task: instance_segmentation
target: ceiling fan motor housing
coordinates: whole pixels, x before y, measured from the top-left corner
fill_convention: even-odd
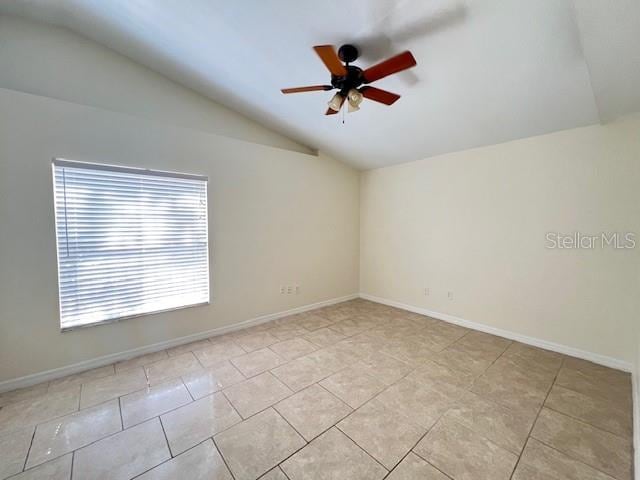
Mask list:
[[[347,63],[351,63],[357,59],[359,55],[358,49],[353,45],[349,44],[345,44],[340,47],[338,51],[338,56],[343,62]]]
[[[332,75],[331,79],[331,83],[334,88],[339,89],[342,93],[346,93],[351,89],[360,87],[364,83],[363,72],[361,68],[353,65],[346,65],[347,73],[345,76],[340,76]]]

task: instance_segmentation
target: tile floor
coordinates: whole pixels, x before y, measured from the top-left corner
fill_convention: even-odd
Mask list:
[[[631,384],[628,374],[364,300],[354,300],[228,334],[161,351],[25,389],[0,394],[0,479],[94,480],[103,479],[303,480],[307,479],[396,480],[631,480],[632,466]]]

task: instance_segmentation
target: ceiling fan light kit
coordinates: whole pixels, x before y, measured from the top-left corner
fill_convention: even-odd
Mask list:
[[[337,52],[333,45],[322,45],[313,47],[316,52],[331,74],[331,85],[319,85],[304,87],[286,88],[281,90],[284,94],[318,91],[339,90],[330,100],[326,115],[332,115],[338,113],[346,100],[348,104],[348,112],[358,111],[361,103],[365,98],[387,105],[391,105],[401,97],[399,95],[370,86],[364,85],[415,66],[417,61],[408,50],[364,70],[352,64],[359,56],[359,50],[353,45],[347,44],[340,47]]]

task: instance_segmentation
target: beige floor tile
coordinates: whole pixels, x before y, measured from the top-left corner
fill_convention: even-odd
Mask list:
[[[308,331],[302,328],[295,325],[279,325],[268,329],[267,332],[274,336],[280,341],[282,341],[304,336],[304,335],[308,334]]]
[[[268,472],[259,479],[260,480],[289,480],[279,467],[276,467]]]
[[[286,361],[273,351],[268,348],[263,348],[232,359],[230,361],[245,377],[249,378],[286,363]]]
[[[518,457],[496,445],[483,437],[452,420],[443,419],[422,439],[413,451],[454,480],[477,480],[481,479],[502,480],[509,480],[516,463]]]
[[[28,400],[33,400],[47,393],[48,389],[48,381],[37,385],[2,393],[0,395],[0,407],[13,403]]]
[[[193,352],[203,366],[208,367],[214,366],[232,358],[243,355],[246,353],[242,348],[232,341],[227,340],[216,343],[214,341],[213,345]]]
[[[145,371],[150,385],[154,385],[178,377],[201,371],[204,369],[192,352],[187,352],[182,354],[170,357],[167,359],[153,363],[145,367]]]
[[[609,476],[569,457],[556,450],[545,445],[530,437],[512,479],[515,480],[613,480],[613,477]]]
[[[313,385],[278,403],[274,407],[308,442],[332,426],[353,411],[351,408],[329,392],[318,385]]]
[[[33,427],[26,427],[28,428],[14,430],[5,434],[0,433],[0,480],[22,471],[25,464],[26,457],[30,447],[33,435]]]
[[[346,436],[334,427],[315,439],[311,443],[281,464],[282,469],[290,480],[378,480],[384,478],[388,471],[384,468]]]
[[[167,349],[167,354],[170,356],[175,356],[201,349],[206,348],[213,344],[207,339],[203,339],[174,347]]]
[[[255,350],[261,349],[278,342],[279,340],[278,338],[265,331],[266,332],[257,332],[251,333],[247,335],[242,336],[236,339],[236,343],[241,347],[247,352],[251,352]]]
[[[345,320],[352,316],[353,312],[344,309],[332,307],[326,307],[328,308],[319,309],[314,312],[319,315],[324,317],[333,322],[340,322]]]
[[[380,394],[375,398],[390,410],[396,412],[407,420],[424,428],[431,428],[438,420],[464,392],[460,390],[456,395],[452,395],[448,392],[443,392],[431,386],[426,386],[407,379],[403,379]]]
[[[77,411],[79,406],[80,392],[80,386],[72,386],[65,390],[53,393],[49,393],[31,400],[25,400],[7,405],[0,409],[0,435],[11,430],[27,428],[54,418],[63,416]]]
[[[114,398],[131,393],[144,388],[147,386],[147,378],[142,368],[134,368],[111,376],[87,382],[82,385],[80,407],[85,408],[90,407]]]
[[[150,470],[144,474],[136,478],[136,480],[174,480],[178,479],[191,480],[233,480],[231,475],[222,458],[211,440],[206,441],[162,464]]]
[[[459,371],[432,361],[426,361],[408,375],[406,378],[417,383],[419,383],[429,387],[433,387],[445,393],[449,392],[454,394],[461,389],[470,389],[476,377],[473,374]]]
[[[631,373],[625,372],[600,365],[581,359],[570,357],[566,357],[563,366],[563,368],[579,371],[592,378],[610,385],[621,387],[627,389],[631,387]]]
[[[325,327],[326,328],[319,329],[305,335],[304,334],[304,338],[311,342],[319,347],[327,347],[335,344],[346,337],[342,334],[335,331],[329,328]]]
[[[115,368],[117,373],[130,369],[143,367],[158,361],[167,359],[169,354],[164,350],[160,350],[162,351],[154,352],[132,358],[119,362],[115,364]]]
[[[444,322],[440,322],[430,325],[413,335],[414,340],[425,348],[434,352],[439,352],[445,349],[461,338],[469,332],[467,329],[454,325],[448,324]]]
[[[122,419],[124,428],[128,428],[132,426],[192,402],[191,396],[180,378],[172,380],[148,387],[143,390],[126,395],[120,398],[120,403],[122,411]]]
[[[68,389],[70,387],[77,386],[90,381],[113,375],[115,372],[114,365],[106,365],[108,366],[99,367],[72,375],[51,381],[48,390],[50,392],[56,392]]]
[[[310,358],[320,365],[325,366],[333,371],[334,373],[355,363],[359,359],[356,355],[338,348],[335,346],[320,349],[300,358]]]
[[[376,354],[364,359],[359,360],[353,367],[362,372],[372,376],[387,386],[391,385],[407,375],[415,368],[410,365],[381,353]]]
[[[380,352],[384,345],[384,341],[366,332],[350,337],[346,338],[335,345],[335,348],[348,354],[354,355],[363,360],[372,360],[385,355]]]
[[[179,408],[161,416],[161,420],[173,455],[183,452],[217,433],[222,431],[241,421],[240,417],[223,394],[219,392],[203,398],[185,406]]]
[[[414,366],[418,366],[425,362],[433,359],[435,354],[429,350],[424,348],[420,343],[412,340],[398,340],[396,341],[388,342],[382,347],[381,351],[386,354],[399,360]]]
[[[289,396],[293,393],[286,385],[281,382],[268,371],[255,377],[232,386],[224,390],[225,395],[243,418],[247,418],[252,415],[273,405],[283,399]]]
[[[331,376],[320,382],[320,385],[339,398],[353,408],[358,408],[377,394],[385,389],[386,385],[372,376],[362,372],[361,370],[352,367],[341,371]]]
[[[73,478],[78,480],[85,479],[116,480],[128,480],[169,459],[170,455],[163,432],[160,421],[156,418],[96,442],[75,452],[73,466]]]
[[[330,329],[340,334],[347,336],[353,336],[368,330],[368,327],[350,317],[340,321],[329,326]]]
[[[494,374],[510,378],[517,378],[529,385],[533,386],[545,392],[549,390],[557,375],[557,371],[548,368],[543,364],[536,364],[528,361],[524,361],[521,357],[515,356],[505,356],[503,355],[495,361],[493,365],[487,370],[487,374]]]
[[[71,480],[72,458],[72,454],[68,454],[66,455],[55,459],[26,471],[19,475],[12,477],[11,480]]]
[[[80,448],[122,430],[118,399],[114,400],[38,425],[36,429],[27,463],[27,469],[35,466]]]
[[[387,408],[375,399],[364,405],[340,422],[337,427],[370,455],[377,460],[389,470],[393,469],[401,460],[417,443],[426,432],[425,428],[419,427],[394,411]]]
[[[304,440],[274,409],[270,408],[215,436],[214,440],[232,472],[237,480],[254,480],[274,467],[306,444]]]
[[[410,452],[395,469],[391,473],[387,478],[387,480],[449,480],[449,478],[418,456]]]
[[[620,480],[631,480],[631,464],[632,446],[630,440],[609,433],[554,411],[544,408],[541,412],[530,436],[564,453],[570,457],[587,464]]]
[[[306,330],[310,332],[326,327],[334,323],[324,317],[312,313],[304,316],[297,324]]]
[[[526,366],[546,370],[552,373],[556,374],[560,368],[562,364],[564,356],[561,354],[542,349],[517,342],[513,342],[507,349],[503,356],[510,358],[515,358],[521,363]]]
[[[455,343],[453,345],[433,356],[433,361],[459,371],[478,376],[487,370],[497,359],[501,353],[493,352],[475,351]]]
[[[555,385],[552,389],[545,403],[545,407],[578,419],[602,429],[624,437],[631,438],[633,426],[632,412],[630,408],[624,407],[608,402],[600,397],[592,397]]]
[[[505,449],[515,454],[520,455],[535,420],[535,414],[524,415],[519,411],[512,410],[467,391],[462,398],[457,401],[445,415],[486,438]]]
[[[469,351],[475,351],[492,352],[502,354],[511,345],[512,341],[508,339],[483,332],[471,330],[464,336],[459,339],[456,344],[466,347]]]
[[[560,370],[555,384],[594,398],[600,398],[607,402],[620,408],[631,408],[632,405],[631,388],[625,378],[613,373],[611,377],[607,377],[605,371],[593,369],[591,372],[577,369],[564,367]],[[565,365],[569,361],[565,360]]]
[[[269,348],[285,360],[292,360],[315,351],[318,347],[303,338],[295,338],[274,344],[269,347]]]
[[[324,363],[315,358],[304,356],[291,361],[286,364],[272,370],[272,373],[294,391],[298,391],[311,385],[329,376],[340,369],[332,365]]]
[[[229,362],[225,361],[207,369],[183,376],[184,381],[194,399],[198,399],[227,387],[235,384],[244,381],[245,377]]]
[[[536,382],[514,371],[502,370],[494,371],[490,368],[487,372],[477,379],[471,389],[472,392],[510,408],[522,411],[527,414],[538,411],[542,405],[548,393],[548,388],[542,388]]]

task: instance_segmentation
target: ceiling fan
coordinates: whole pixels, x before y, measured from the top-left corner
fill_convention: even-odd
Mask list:
[[[354,46],[346,43],[336,52],[335,47],[331,45],[322,45],[313,47],[316,52],[331,74],[331,85],[318,85],[302,87],[288,88],[280,90],[285,94],[337,89],[340,91],[334,95],[328,104],[326,115],[332,115],[338,113],[346,99],[349,112],[357,111],[364,97],[390,106],[401,97],[399,95],[367,85],[364,85],[415,66],[416,61],[411,52],[406,51],[363,70],[351,63],[359,57],[359,50]]]

